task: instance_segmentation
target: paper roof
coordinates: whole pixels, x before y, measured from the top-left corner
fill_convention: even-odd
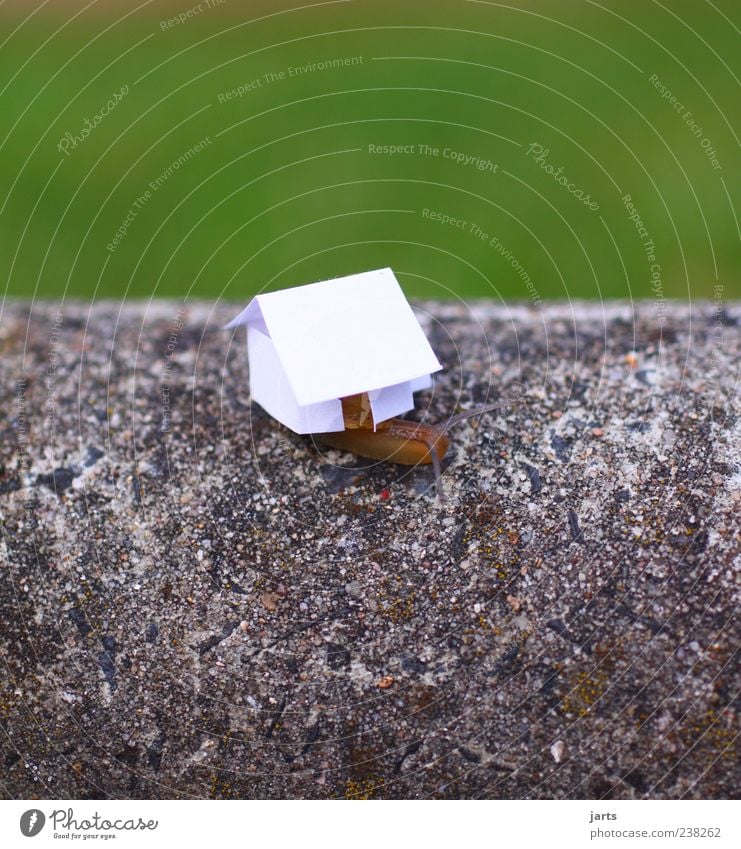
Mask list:
[[[412,392],[429,384],[429,375],[441,368],[391,269],[386,268],[256,296],[226,329],[247,325],[252,397],[283,423],[301,433],[343,429],[339,398],[368,391],[376,422],[413,408]]]

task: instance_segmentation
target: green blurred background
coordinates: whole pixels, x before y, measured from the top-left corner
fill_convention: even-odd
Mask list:
[[[0,262],[8,296],[233,298],[244,301],[251,293],[391,265],[411,296],[515,299],[645,297],[737,297],[741,292],[738,218],[739,6],[730,0],[645,2],[530,2],[513,5],[455,0],[396,2],[355,0],[298,5],[294,2],[156,2],[7,0],[0,8]],[[590,208],[542,166],[551,165],[599,208]],[[623,197],[629,194],[644,227],[631,220]],[[529,150],[535,143],[549,153],[539,162]],[[395,155],[375,147],[407,146]],[[103,115],[115,91],[121,99]]]

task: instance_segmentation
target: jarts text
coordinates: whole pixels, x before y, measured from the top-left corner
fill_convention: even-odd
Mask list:
[[[590,823],[598,821],[617,820],[617,814],[613,812],[598,812],[590,811]]]

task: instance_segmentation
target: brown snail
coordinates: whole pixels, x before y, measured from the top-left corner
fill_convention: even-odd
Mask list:
[[[444,502],[441,474],[442,462],[449,446],[448,431],[453,425],[496,409],[514,405],[514,400],[487,405],[454,415],[444,421],[432,424],[415,422],[393,418],[374,425],[367,393],[341,398],[345,430],[314,435],[316,439],[331,447],[350,452],[361,457],[410,466],[433,464],[438,498]]]

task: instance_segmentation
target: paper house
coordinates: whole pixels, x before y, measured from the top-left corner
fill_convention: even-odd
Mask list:
[[[367,392],[375,424],[413,409],[413,392],[431,386],[431,374],[442,368],[428,342],[391,269],[386,268],[256,296],[241,313],[226,326],[226,330],[246,325],[252,399],[279,421],[299,434],[344,431],[341,398]]]

